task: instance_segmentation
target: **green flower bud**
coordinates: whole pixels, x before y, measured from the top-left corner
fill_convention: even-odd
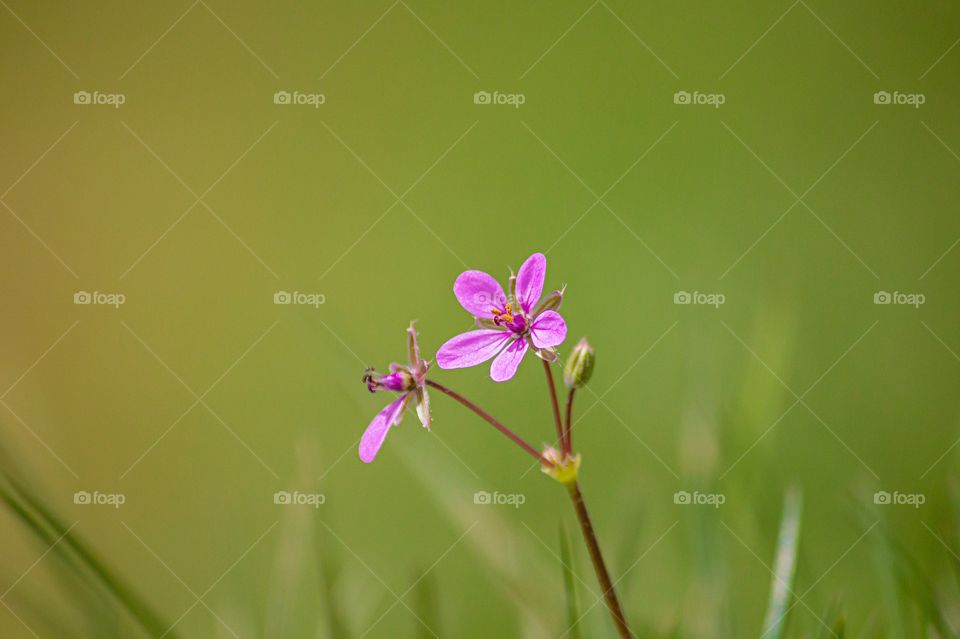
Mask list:
[[[562,289],[554,291],[548,295],[544,297],[534,310],[532,311],[531,316],[534,317],[547,310],[557,310],[561,305],[566,287],[565,285]]]
[[[564,382],[567,387],[573,389],[581,388],[587,384],[592,374],[595,361],[595,353],[593,348],[588,342],[586,338],[582,338],[574,348],[564,367]]]

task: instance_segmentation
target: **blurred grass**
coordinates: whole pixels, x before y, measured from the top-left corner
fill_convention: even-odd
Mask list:
[[[191,587],[201,593],[271,524],[279,527],[204,599],[240,636],[358,638],[471,524],[480,523],[403,601],[421,615],[434,611],[444,634],[556,639],[567,615],[563,581],[549,548],[569,506],[491,433],[436,398],[433,435],[408,422],[393,431],[376,465],[364,466],[355,459],[356,440],[379,406],[358,381],[364,367],[403,359],[403,326],[416,317],[426,353],[471,324],[449,291],[463,264],[503,276],[533,249],[549,252],[548,287],[569,283],[563,313],[575,335],[589,334],[601,358],[591,386],[603,403],[584,393],[575,441],[584,454],[584,490],[632,623],[643,638],[722,639],[760,636],[770,574],[722,525],[727,524],[765,562],[775,555],[785,487],[796,484],[804,493],[803,541],[797,548],[794,587],[837,633],[856,639],[949,636],[960,625],[957,503],[958,347],[957,235],[960,63],[958,3],[782,3],[488,2],[343,2],[59,3],[8,0],[0,15],[2,85],[0,167],[6,209],[0,210],[0,364],[3,441],[24,469],[17,478],[48,514],[80,525],[18,582],[58,530],[24,501],[0,518],[7,609],[0,607],[0,637],[31,638],[14,614],[53,637],[129,637],[141,626],[66,541],[75,537],[160,619],[174,622],[193,599],[120,523],[129,522]],[[537,444],[551,433],[541,372],[525,365],[509,385],[492,385],[483,367],[443,377]],[[280,510],[269,496],[297,484],[330,497],[318,512]],[[364,639],[416,636],[425,629],[398,603]],[[876,489],[926,493],[924,508],[859,511]],[[176,628],[184,637],[233,636],[199,605]],[[72,505],[71,493],[95,488],[129,495],[119,512]],[[678,508],[670,499],[677,489],[722,492],[728,500],[720,510]],[[127,93],[124,109],[80,109],[69,100],[74,90]],[[676,90],[722,91],[729,99],[722,109],[680,108],[671,99]],[[325,92],[323,109],[284,109],[270,100],[277,89]],[[521,91],[528,99],[522,109],[482,108],[471,102],[476,90]],[[118,310],[70,304],[76,290],[123,291],[129,302]],[[870,99],[877,89],[925,92],[923,109],[880,107]],[[808,639],[827,632],[804,605],[790,612],[787,638]],[[472,492],[498,490],[528,497],[521,509],[476,509]],[[872,304],[877,289],[924,292],[928,302],[920,309]],[[723,292],[728,302],[719,309],[672,304],[677,290]],[[276,289],[321,292],[321,309],[273,306]],[[610,622],[599,604],[580,623],[584,637],[607,637]],[[571,569],[593,584],[574,535]],[[178,218],[211,183],[205,204]],[[215,381],[202,406],[187,407]],[[132,338],[123,321],[164,363]]]
[[[953,639],[960,609],[955,602],[960,574],[960,561],[945,547],[944,559],[956,580],[933,582],[910,552],[894,537],[877,506],[858,507],[866,534],[873,530],[874,568],[886,594],[885,604],[858,621],[859,632],[848,632],[849,604],[843,593],[831,593],[822,618],[803,614],[793,600],[801,536],[802,499],[799,490],[792,488],[784,496],[762,636],[766,639],[816,637],[890,639],[918,638]],[[504,591],[519,617],[518,636],[548,638],[564,628],[571,639],[583,636],[576,571],[584,571],[562,525],[558,530],[560,570],[547,570],[536,557],[538,546],[509,521],[513,512],[480,511],[472,501],[473,488],[467,467],[450,458],[427,454],[405,443],[398,445],[409,468],[421,481],[425,491],[449,517],[454,529],[468,530],[462,537],[491,572],[489,586]],[[14,478],[8,467],[0,477],[0,498],[40,548],[47,548],[57,560],[53,567],[66,596],[84,620],[85,630],[65,624],[62,614],[51,614],[47,603],[26,597],[21,605],[47,629],[63,637],[128,637],[133,631],[117,616],[122,609],[147,637],[178,636],[148,600],[136,594],[138,587],[119,576],[37,497]],[[343,639],[363,636],[383,615],[375,610],[391,605],[389,598],[357,607],[356,588],[345,587],[340,575],[351,553],[318,534],[314,510],[287,510],[269,581],[271,594],[263,612],[263,630],[253,633],[261,637],[325,637]],[[440,598],[445,577],[434,572],[436,565],[410,573],[409,606],[419,620],[409,619],[412,636],[431,637],[445,625],[442,619],[452,603]],[[702,625],[675,625],[672,612],[637,619],[636,636],[665,639],[702,636]],[[706,583],[726,591],[744,585],[731,577],[719,578],[707,554],[693,563],[692,583]],[[602,605],[586,618],[590,636],[602,636],[610,632]],[[729,623],[732,636],[742,636],[754,622],[734,617]],[[716,525],[700,517],[702,539],[714,537]],[[957,539],[956,519],[949,519],[943,537]],[[637,604],[637,593],[626,597],[629,607]],[[593,579],[589,569],[580,578]],[[721,609],[710,614],[727,616]]]
[[[564,591],[566,619],[568,631],[571,639],[580,639],[581,635],[579,624],[580,615],[577,592],[576,578],[572,568],[573,558],[568,536],[562,524],[558,529],[559,551]]]
[[[789,489],[785,496],[778,538],[766,616],[763,626],[762,636],[771,639],[780,639],[784,636],[788,621],[789,605],[791,603],[798,550],[800,541],[800,531],[802,512],[802,498],[797,488]]]
[[[58,558],[57,567],[62,571],[69,570],[71,579],[66,582],[68,595],[75,598],[79,610],[90,614],[87,621],[95,628],[97,635],[106,632],[111,637],[116,631],[117,618],[115,614],[103,614],[102,607],[93,605],[89,597],[91,585],[107,592],[115,607],[128,613],[150,637],[166,636],[175,639],[180,635],[153,608],[150,602],[140,596],[132,586],[119,576],[84,542],[72,531],[76,524],[68,526],[52,512],[19,481],[12,476],[8,459],[7,470],[0,472],[0,498],[37,542],[37,547],[44,549],[41,558],[51,551]],[[50,611],[44,611],[43,618],[49,617]]]

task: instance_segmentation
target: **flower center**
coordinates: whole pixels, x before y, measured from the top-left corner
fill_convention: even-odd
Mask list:
[[[522,313],[518,313],[514,314],[512,303],[508,302],[502,310],[495,307],[490,310],[494,316],[493,321],[496,326],[505,328],[517,334],[522,334],[526,329],[526,321]]]
[[[512,322],[513,321],[512,308],[512,304],[508,302],[505,305],[504,311],[495,307],[491,309],[495,317],[493,320],[496,325]]]

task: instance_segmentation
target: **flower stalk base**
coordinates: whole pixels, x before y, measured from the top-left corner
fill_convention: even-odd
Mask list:
[[[566,485],[579,521],[581,530],[591,558],[597,577],[602,589],[605,602],[613,618],[620,639],[629,639],[633,636],[626,622],[612,582],[606,568],[598,542],[585,504],[577,482],[575,480]]]

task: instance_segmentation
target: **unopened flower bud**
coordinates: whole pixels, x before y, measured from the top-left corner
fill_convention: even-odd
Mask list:
[[[586,338],[582,338],[574,348],[566,363],[564,370],[564,382],[567,387],[573,389],[581,388],[587,384],[592,374],[595,361],[595,353],[593,348],[588,342]]]
[[[547,310],[557,310],[561,305],[565,291],[566,285],[562,289],[556,290],[544,297],[531,314],[534,317]]]

